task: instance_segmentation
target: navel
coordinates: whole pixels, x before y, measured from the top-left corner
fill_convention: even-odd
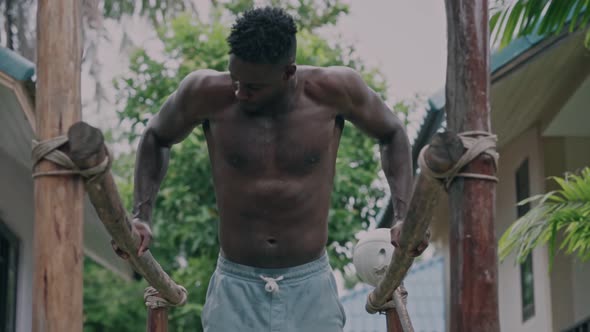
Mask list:
[[[320,158],[318,154],[312,154],[305,156],[304,160],[306,164],[313,165],[311,164],[315,164],[319,162]]]
[[[232,166],[237,168],[238,167],[242,167],[245,163],[245,158],[236,154],[232,154],[227,157],[227,159],[228,163]]]

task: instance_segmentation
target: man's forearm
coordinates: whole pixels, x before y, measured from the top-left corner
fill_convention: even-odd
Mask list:
[[[169,159],[170,147],[159,145],[156,135],[149,128],[145,131],[138,148],[135,170],[133,216],[151,224],[153,206],[162,181],[166,173]]]
[[[394,222],[405,219],[412,192],[413,178],[413,172],[411,154],[409,141],[405,132],[403,129],[398,129],[388,142],[383,142],[380,146],[382,165],[383,170],[387,179],[390,189],[394,212]]]

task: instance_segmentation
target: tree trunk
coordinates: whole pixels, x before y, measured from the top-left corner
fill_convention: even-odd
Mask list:
[[[9,49],[14,50],[14,46],[13,35],[14,37],[12,30],[14,24],[14,20],[13,1],[11,0],[6,0],[5,3],[5,14],[4,12],[5,20],[5,26],[6,38],[7,42],[6,43],[6,47]]]
[[[485,180],[457,178],[450,187],[451,223],[450,248],[451,266],[451,331],[472,331],[485,332],[499,331],[497,280],[497,252],[494,225],[495,203],[495,182]],[[460,133],[466,131],[490,131],[489,101],[489,47],[488,0],[446,0],[448,39],[448,58],[446,102],[447,118],[449,130]],[[494,175],[496,171],[491,156],[481,155],[465,167],[465,172]]]
[[[83,331],[82,317],[83,217],[83,188],[81,179],[76,176],[42,176],[35,179],[35,219],[34,242],[35,258],[33,296],[33,331],[42,332]],[[37,86],[36,121],[38,140],[44,140],[65,134],[69,127],[81,119],[80,80],[81,73],[80,64],[81,53],[80,32],[80,9],[78,0],[40,0],[37,19],[39,55],[37,66]],[[36,168],[37,172],[56,170],[57,166],[47,161],[41,161]]]

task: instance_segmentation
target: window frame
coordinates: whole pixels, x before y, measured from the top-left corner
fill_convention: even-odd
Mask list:
[[[0,245],[6,245],[7,250],[6,255],[7,260],[6,263],[0,261],[0,266],[6,266],[6,269],[0,269],[0,287],[9,291],[0,300],[0,320],[0,332],[12,332],[16,331],[16,314],[18,286],[18,276],[19,258],[20,240],[0,218]]]
[[[535,316],[534,266],[533,252],[530,252],[523,262],[519,265],[520,271],[521,300],[522,318],[523,323],[527,321]],[[516,203],[518,203],[527,198],[530,197],[530,183],[529,160],[527,158],[520,164],[515,173],[515,181]],[[519,218],[525,215],[530,209],[530,201],[522,205],[517,205],[517,217]]]

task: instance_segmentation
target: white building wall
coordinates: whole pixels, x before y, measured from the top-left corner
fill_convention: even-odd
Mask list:
[[[576,257],[571,257],[569,261],[571,262],[571,270],[573,294],[572,293],[573,313],[573,323],[571,324],[590,318],[590,262],[582,262]],[[568,137],[564,140],[567,166],[567,171],[574,171],[590,166],[590,138],[584,137]]]
[[[573,264],[573,287],[575,291],[573,295],[574,313],[574,321],[577,322],[590,318],[590,263],[588,262],[583,263],[578,261]]]
[[[550,280],[548,272],[548,256],[546,247],[536,249],[533,253],[534,292],[535,306],[535,312],[534,316],[523,322],[520,272],[520,267],[515,261],[513,254],[498,265],[498,274],[500,323],[502,331],[519,332],[534,332],[552,331],[551,301]],[[518,168],[524,160],[528,158],[529,170],[530,195],[534,195],[544,192],[544,175],[542,157],[540,150],[538,133],[535,127],[526,131],[517,138],[500,149],[500,161],[498,173],[499,181],[496,194],[496,236],[498,240],[504,232],[517,217],[515,176]]]

